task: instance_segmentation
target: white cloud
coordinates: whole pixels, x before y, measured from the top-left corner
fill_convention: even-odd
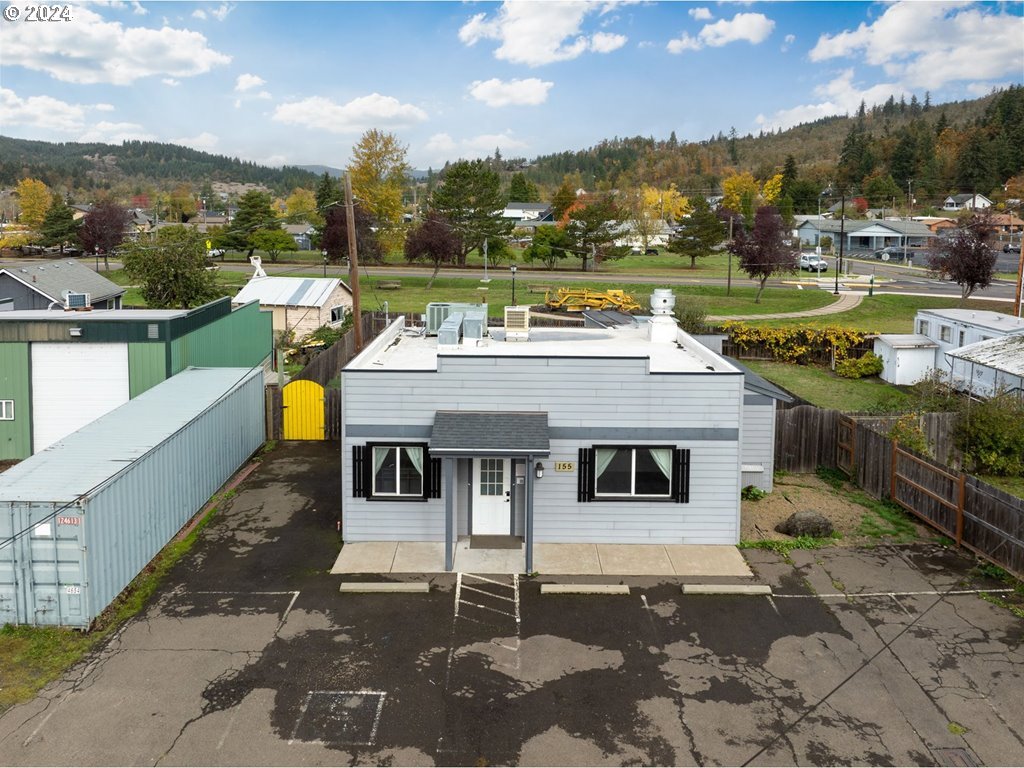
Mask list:
[[[115,108],[112,104],[104,103],[98,103],[91,106],[91,108],[97,111],[107,112],[111,112],[115,110]]]
[[[550,3],[528,2],[521,0],[507,0],[491,18],[485,13],[477,13],[459,29],[459,39],[465,44],[471,46],[482,40],[494,40],[500,42],[494,53],[497,59],[533,66],[574,59],[586,52],[607,53],[622,47],[628,39],[623,35],[601,32],[588,36],[582,32],[583,22],[588,15],[597,12],[601,16],[615,6],[611,4],[602,5],[584,1]]]
[[[845,70],[832,80],[814,89],[814,94],[820,101],[778,111],[769,118],[759,114],[755,121],[758,126],[767,130],[783,129],[829,116],[855,113],[862,101],[869,105],[882,103],[891,95],[906,92],[904,86],[897,82],[881,83],[863,88],[853,81],[854,73],[853,68]]]
[[[202,74],[231,61],[231,57],[212,49],[202,34],[168,26],[158,29],[142,27],[126,27],[119,22],[107,21],[84,5],[75,6],[74,22],[65,24],[9,24],[4,27],[5,66],[19,65],[28,69],[47,73],[58,80],[81,84],[109,83],[119,85],[129,85],[142,78],[155,75],[186,77]]]
[[[713,18],[711,11],[705,7],[696,7],[688,10],[689,15],[696,20],[701,21],[709,20]]]
[[[234,90],[237,92],[242,93],[266,84],[266,81],[254,74],[245,73],[238,76]]]
[[[687,32],[683,32],[680,37],[670,40],[666,47],[669,53],[679,54],[687,50],[700,50],[702,46],[699,40],[690,36]]]
[[[41,129],[47,129],[64,132],[71,132],[81,130],[84,124],[85,110],[82,106],[70,104],[47,96],[30,96],[23,99],[10,89],[0,87],[0,106],[3,112],[5,125],[17,125]]]
[[[889,6],[879,18],[870,24],[862,23],[854,30],[846,30],[835,35],[822,35],[810,53],[811,61],[818,62],[840,57],[852,58],[861,57],[866,64],[882,67],[887,76],[900,79],[911,88],[938,88],[950,82],[987,80],[1019,76],[1021,69],[1021,41],[1024,37],[1024,19],[1017,15],[999,10],[1006,6],[966,6],[961,4],[898,2]]]
[[[439,133],[430,137],[424,145],[424,153],[429,156],[428,162],[440,164],[447,160],[484,158],[491,155],[497,147],[504,155],[528,148],[527,143],[513,137],[510,132],[496,134],[483,134],[455,141],[448,133]]]
[[[372,127],[385,128],[406,127],[428,119],[427,113],[414,105],[401,103],[395,98],[374,93],[367,96],[355,98],[342,106],[324,97],[310,97],[299,101],[282,103],[276,107],[271,119],[279,122],[319,129],[334,133],[356,133]]]
[[[722,19],[716,22],[704,25],[695,38],[684,31],[679,37],[669,41],[666,47],[670,53],[678,54],[688,50],[699,50],[704,46],[721,47],[733,42],[744,41],[754,44],[762,43],[773,31],[776,22],[759,13],[738,13],[730,20]]]
[[[207,16],[206,12],[202,9],[197,8],[192,12],[191,16],[199,20],[206,20]]]
[[[495,78],[485,81],[474,81],[469,89],[469,93],[476,99],[492,107],[500,107],[514,105],[534,106],[544,103],[547,99],[550,90],[554,83],[536,78],[521,79],[514,79],[506,82]]]
[[[132,0],[132,8],[133,14],[138,15],[148,15],[148,10],[144,8],[138,0]]]
[[[140,124],[125,122],[113,122],[101,121],[84,132],[78,137],[78,141],[87,142],[118,143],[129,140],[156,140],[156,136],[145,131]]]
[[[764,15],[759,13],[738,13],[730,20],[722,19],[712,24],[707,25],[701,30],[699,37],[704,44],[713,47],[720,47],[733,42],[744,41],[756,44],[763,42],[773,31],[775,22]]]
[[[173,87],[180,85],[180,81],[174,78],[162,78],[161,81],[165,85]]]
[[[211,14],[219,21],[223,22],[230,13],[234,10],[235,6],[227,3],[222,3],[219,7],[211,11]]]
[[[780,49],[783,53],[784,52],[788,51],[791,46],[795,41],[796,39],[795,35],[791,34],[787,34],[784,39],[783,43]]]
[[[1011,82],[977,82],[966,85],[966,91],[971,95],[978,98],[989,95],[995,90],[1005,89],[1010,87],[1015,84]]]
[[[203,132],[194,137],[178,138],[172,139],[171,143],[187,146],[202,151],[211,151],[216,148],[219,143],[219,137],[209,132]]]

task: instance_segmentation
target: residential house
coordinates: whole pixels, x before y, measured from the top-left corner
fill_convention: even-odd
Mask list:
[[[1024,334],[1019,333],[989,339],[970,344],[947,353],[955,378],[953,384],[980,397],[990,397],[1000,393],[1011,393],[1024,398]]]
[[[190,366],[210,368],[268,366],[272,351],[271,317],[254,302],[233,311],[227,296],[192,310],[125,310],[57,311],[35,310],[0,312],[0,459],[24,459]]]
[[[81,263],[73,260],[57,260],[44,263],[28,263],[0,268],[0,305],[9,310],[46,310],[54,308],[62,309],[68,307],[102,309],[120,309],[125,289]]]
[[[667,246],[674,233],[673,227],[661,219],[651,222],[646,243],[638,230],[635,222],[629,220],[617,223],[613,229],[615,236],[614,245],[621,247],[624,246],[629,247],[636,251],[646,248],[657,248]]]
[[[290,334],[299,340],[322,326],[340,324],[352,307],[352,294],[350,289],[342,280],[334,278],[270,277],[252,277],[231,301],[236,305],[242,305],[257,300],[261,308],[273,312],[273,330],[277,335]]]
[[[283,225],[283,229],[293,238],[299,250],[307,251],[312,250],[312,238],[315,234],[316,230],[311,224],[304,222],[305,223],[289,224]]]
[[[514,220],[517,224],[525,222],[542,222],[553,223],[552,209],[550,203],[534,203],[509,201],[501,213],[502,218]]]
[[[937,237],[941,237],[945,236],[952,230],[956,229],[958,225],[955,219],[947,217],[930,217],[922,216],[920,217],[912,217],[911,220],[919,222],[927,226],[932,233]]]
[[[1014,375],[1012,366],[999,368],[1005,350],[1021,350],[1018,346],[997,347],[993,357],[988,356],[987,347],[978,347],[979,343],[1010,337],[1024,337],[1024,320],[1001,312],[953,308],[919,310],[915,317],[913,335],[884,335],[875,340],[875,351],[886,363],[880,378],[894,384],[913,384],[937,371],[944,375],[959,389],[981,396],[989,396],[1002,375]],[[980,369],[989,363],[983,361],[995,361],[988,371]]]
[[[943,203],[942,209],[946,211],[977,210],[982,210],[992,206],[994,203],[983,195],[977,194],[960,194],[947,197]]]
[[[989,223],[990,231],[1001,238],[1004,236],[1024,231],[1024,221],[1013,214],[1007,213],[997,213],[991,215]]]
[[[822,237],[827,236],[832,239],[834,250],[838,250],[841,229],[845,236],[844,252],[872,251],[888,247],[906,247],[911,248],[927,246],[934,234],[930,228],[921,222],[901,219],[867,220],[854,219],[838,220],[813,217],[806,219],[797,226],[797,233],[803,245],[818,246]]]
[[[507,307],[505,328],[486,330],[486,311],[452,312],[433,336],[399,318],[342,370],[343,412],[342,483],[344,541],[444,541],[446,569],[451,570],[458,538],[493,534],[520,538],[531,571],[535,542],[734,544],[739,540],[740,497],[749,458],[751,476],[772,477],[773,429],[747,420],[747,408],[775,409],[771,393],[753,403],[743,371],[678,328],[670,315],[673,298],[669,291],[658,291],[653,298],[655,318],[614,328],[529,328],[527,307]],[[751,443],[763,444],[761,453],[748,451]]]

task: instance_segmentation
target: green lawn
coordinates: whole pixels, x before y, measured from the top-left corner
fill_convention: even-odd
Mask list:
[[[1004,477],[985,475],[979,477],[984,481],[1006,492],[1024,499],[1024,477]]]
[[[388,302],[390,311],[394,313],[423,313],[427,303],[432,301],[477,302],[486,298],[491,316],[501,316],[503,306],[512,303],[511,280],[494,278],[487,285],[473,278],[438,277],[429,291],[426,286],[430,278],[420,276],[395,278],[390,277],[364,276],[360,280],[363,310],[380,309],[384,301]],[[751,287],[733,287],[730,297],[725,295],[727,289],[717,286],[679,286],[666,279],[664,286],[673,287],[681,303],[690,297],[703,301],[709,314],[756,314],[797,311],[828,305],[835,298],[825,291],[796,291],[784,288],[766,288],[760,304],[754,304],[756,289]],[[564,287],[557,279],[539,279],[535,274],[516,280],[516,303],[543,304],[544,298],[542,287]],[[602,290],[621,287],[643,306],[648,306],[649,296],[658,284],[612,284],[595,282],[564,284],[569,287]],[[401,288],[389,290],[378,287],[387,283],[400,283]]]
[[[809,325],[815,327],[839,325],[869,333],[913,333],[913,318],[919,309],[952,308],[959,307],[959,300],[947,297],[929,297],[886,294],[864,298],[858,307],[843,313],[805,318],[756,321],[758,324],[785,327],[796,325]],[[1008,308],[1008,303],[970,299],[966,304],[966,308],[1006,312]]]
[[[880,412],[900,410],[908,401],[908,395],[898,388],[888,384],[875,377],[860,379],[845,379],[824,368],[776,362],[744,360],[742,362],[760,375],[818,407],[853,412]]]
[[[123,269],[117,269],[108,271],[100,271],[103,276],[120,286],[127,287],[122,303],[125,308],[132,308],[145,307],[146,303],[139,288],[135,285]],[[216,281],[223,294],[233,296],[249,280],[249,275],[240,272],[218,271],[216,275]]]

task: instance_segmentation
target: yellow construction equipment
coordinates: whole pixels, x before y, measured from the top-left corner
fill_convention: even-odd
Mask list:
[[[634,300],[632,296],[619,289],[612,289],[604,291],[599,291],[583,288],[559,288],[552,294],[549,290],[545,294],[545,300],[546,306],[554,310],[560,310],[570,312],[581,312],[585,310],[596,309],[604,310],[611,309],[627,312],[641,309],[641,305]]]

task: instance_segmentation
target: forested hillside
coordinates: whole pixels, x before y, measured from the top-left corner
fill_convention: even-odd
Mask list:
[[[225,156],[212,154],[177,145],[153,142],[129,141],[119,145],[96,143],[54,143],[24,140],[0,136],[0,186],[12,186],[25,177],[40,178],[48,187],[87,191],[141,183],[171,186],[182,182],[199,184],[218,181],[262,184],[279,193],[285,193],[297,187],[313,187],[317,174],[295,167],[272,168]]]

